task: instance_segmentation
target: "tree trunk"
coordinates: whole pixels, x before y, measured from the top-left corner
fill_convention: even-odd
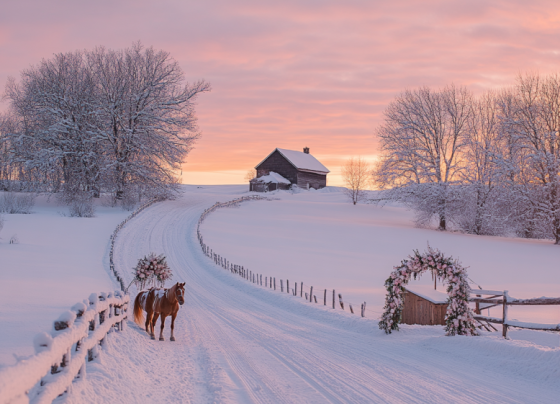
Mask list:
[[[446,231],[446,221],[445,216],[444,214],[440,214],[439,219],[439,226],[438,230]]]

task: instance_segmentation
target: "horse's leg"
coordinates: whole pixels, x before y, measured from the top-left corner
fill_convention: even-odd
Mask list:
[[[163,331],[164,329],[164,325],[166,317],[166,315],[162,313],[161,316],[161,322],[160,335],[159,339],[160,341],[164,341]]]
[[[146,311],[146,320],[145,324],[146,332],[151,335],[150,328],[149,328],[151,324],[151,320],[152,318],[153,312],[149,311]]]
[[[156,323],[158,319],[160,313],[154,312],[153,318],[151,324],[151,339],[154,339],[155,341],[155,329]]]
[[[174,325],[175,319],[177,315],[177,312],[173,312],[171,318],[172,316],[171,325],[171,332],[170,341],[175,341],[174,332]]]

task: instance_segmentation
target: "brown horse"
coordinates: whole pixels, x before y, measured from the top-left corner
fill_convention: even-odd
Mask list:
[[[171,326],[171,332],[170,341],[176,341],[173,334],[174,328],[174,324],[180,305],[184,304],[185,283],[177,283],[169,289],[152,288],[147,291],[141,291],[136,297],[134,305],[134,320],[138,325],[142,326],[143,319],[143,315],[142,311],[146,311],[147,315],[145,323],[145,329],[151,337],[151,339],[155,339],[154,328],[158,318],[161,314],[161,328],[159,340],[164,341],[163,333],[165,320],[167,316],[171,315],[172,319]]]

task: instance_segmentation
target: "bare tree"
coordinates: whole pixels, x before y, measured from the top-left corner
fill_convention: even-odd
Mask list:
[[[472,113],[472,96],[466,89],[449,86],[440,91],[433,91],[426,87],[415,90],[407,90],[389,105],[385,113],[385,122],[377,132],[381,148],[381,160],[376,166],[374,174],[375,184],[381,189],[391,189],[385,193],[387,198],[402,201],[417,211],[417,223],[424,224],[434,216],[438,217],[439,229],[445,230],[447,226],[447,216],[456,197],[450,186],[458,182],[460,172],[465,169],[461,153],[467,143],[468,123]]]
[[[250,181],[255,178],[256,178],[256,171],[253,169],[249,169],[251,170],[248,170],[244,177],[245,181],[249,182]]]
[[[503,199],[508,192],[502,186],[500,178],[499,156],[502,152],[501,134],[500,105],[510,95],[506,92],[501,93],[487,92],[473,102],[473,112],[469,117],[468,123],[469,127],[462,159],[466,168],[459,172],[460,185],[457,185],[459,195],[456,212],[454,212],[454,222],[467,233],[497,235],[505,233],[508,213],[502,206]]]
[[[371,181],[371,169],[369,163],[360,157],[352,157],[346,161],[342,169],[342,176],[346,187],[346,193],[352,201],[354,205],[365,197],[365,191],[368,187]]]

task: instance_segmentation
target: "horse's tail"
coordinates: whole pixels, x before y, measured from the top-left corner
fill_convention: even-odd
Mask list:
[[[140,300],[141,300],[142,292],[138,293],[135,299],[134,306],[133,314],[134,316],[134,320],[139,326],[143,326],[144,321],[143,310]]]

